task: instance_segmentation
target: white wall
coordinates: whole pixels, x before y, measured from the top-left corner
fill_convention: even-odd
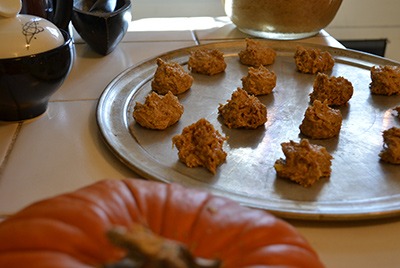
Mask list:
[[[400,61],[400,0],[344,0],[337,15],[332,23],[328,27],[326,30],[333,36],[338,39],[376,39],[387,38],[389,43],[388,43],[385,56],[395,60]]]
[[[132,2],[133,19],[137,19],[151,17],[178,17],[201,16],[225,16],[221,0],[131,0]]]
[[[387,48],[385,57],[400,61],[400,0],[343,0],[343,3],[335,19],[327,29],[328,32],[337,39],[376,39],[387,38],[389,42]],[[224,16],[224,11],[220,0],[133,0],[133,19],[137,19],[149,17],[166,17],[175,16],[179,17],[196,16]]]

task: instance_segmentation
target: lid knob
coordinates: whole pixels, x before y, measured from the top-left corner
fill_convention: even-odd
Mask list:
[[[20,11],[22,7],[22,5],[21,0],[2,0],[0,6],[0,16],[2,17],[11,18],[16,16]]]

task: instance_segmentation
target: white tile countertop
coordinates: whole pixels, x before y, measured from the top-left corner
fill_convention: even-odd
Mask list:
[[[206,43],[237,39],[241,39],[247,36],[238,31],[226,18],[206,18],[195,18],[144,19],[132,22],[124,39],[112,53],[106,56],[101,56],[92,51],[78,36],[75,40],[75,60],[70,74],[60,89],[52,96],[47,112],[37,118],[22,122],[0,122],[0,215],[4,216],[9,215],[35,201],[79,188],[106,178],[118,179],[138,176],[114,156],[103,142],[96,123],[96,106],[101,93],[116,76],[129,67],[144,60],[175,49]],[[327,267],[396,267],[400,262],[400,222],[398,218],[391,219],[353,222],[321,222],[288,220],[310,241]],[[326,32],[322,30],[319,35],[301,41],[339,47],[343,46]]]

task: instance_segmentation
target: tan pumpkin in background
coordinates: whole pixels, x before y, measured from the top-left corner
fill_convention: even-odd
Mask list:
[[[124,180],[105,180],[79,190],[35,203],[17,213],[0,224],[0,267],[97,267],[120,260],[126,254],[125,250],[111,244],[104,234],[114,226],[123,226],[128,227],[135,223],[139,223],[163,237],[184,243],[195,256],[210,259],[219,259],[222,263],[221,267],[302,267],[306,268],[323,267],[316,253],[304,238],[289,224],[264,211],[247,208],[225,198],[214,196],[206,192],[185,188],[177,184],[167,184],[134,179]]]

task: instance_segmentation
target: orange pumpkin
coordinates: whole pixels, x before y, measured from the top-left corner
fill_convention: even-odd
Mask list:
[[[222,267],[324,267],[317,255],[305,239],[289,224],[264,211],[244,207],[226,198],[214,196],[204,191],[185,188],[177,184],[167,184],[135,179],[105,180],[73,192],[61,195],[32,204],[4,221],[0,225],[0,267],[98,267],[103,264],[114,262],[124,257],[125,251],[111,244],[104,233],[115,225],[128,227],[135,223],[140,223],[161,236],[184,243],[195,256],[210,259],[218,259],[222,261]]]

